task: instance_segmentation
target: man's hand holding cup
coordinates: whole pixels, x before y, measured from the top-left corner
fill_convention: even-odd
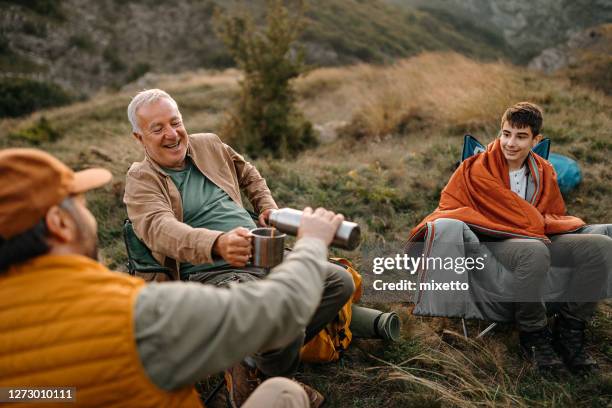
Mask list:
[[[218,237],[213,246],[213,252],[221,257],[232,266],[237,267],[244,267],[249,261],[252,255],[251,232],[247,229],[243,227],[237,227],[237,228],[222,234]]]

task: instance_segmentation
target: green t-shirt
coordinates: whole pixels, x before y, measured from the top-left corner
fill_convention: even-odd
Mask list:
[[[179,191],[182,199],[183,213],[183,222],[192,227],[226,232],[240,226],[249,229],[256,228],[256,225],[248,212],[230,198],[228,194],[212,182],[194,166],[191,160],[187,160],[187,166],[182,170],[163,169],[169,175]],[[185,262],[180,265],[181,278],[186,279],[189,274],[208,270],[229,264],[221,259],[213,263],[196,265]]]

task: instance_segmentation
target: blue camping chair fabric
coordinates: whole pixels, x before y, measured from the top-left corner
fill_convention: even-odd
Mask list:
[[[481,143],[474,137],[472,135],[466,134],[464,137],[464,143],[462,153],[461,161],[463,161],[470,157],[474,155],[486,151],[486,146]],[[535,146],[532,151],[537,154],[541,157],[547,160],[549,159],[550,149],[551,142],[549,138],[545,138]]]
[[[577,187],[582,180],[580,168],[577,162],[568,157],[554,153],[550,153],[551,139],[545,138],[534,147],[532,151],[541,157],[551,162],[557,174],[557,182],[562,193],[566,194]],[[485,151],[487,148],[474,137],[468,134],[464,136],[464,141],[461,159],[463,161],[474,155]]]

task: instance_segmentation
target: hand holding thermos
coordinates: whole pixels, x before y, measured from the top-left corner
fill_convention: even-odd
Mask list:
[[[269,216],[268,224],[289,235],[297,236],[300,228],[303,212],[298,210],[287,208],[273,211]],[[360,242],[360,227],[357,223],[342,220],[334,235],[331,245],[339,248],[351,250],[356,249]],[[308,208],[304,211],[310,210],[312,215],[312,209]],[[317,209],[314,213],[320,210],[327,211],[323,209]],[[341,215],[336,215],[341,217]]]

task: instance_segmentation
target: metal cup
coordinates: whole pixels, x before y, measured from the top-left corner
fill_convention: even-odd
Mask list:
[[[286,234],[280,232],[275,228],[256,228],[250,231],[252,235],[252,255],[251,264],[256,267],[267,268],[271,268],[281,263],[283,259],[284,251],[284,242]]]

